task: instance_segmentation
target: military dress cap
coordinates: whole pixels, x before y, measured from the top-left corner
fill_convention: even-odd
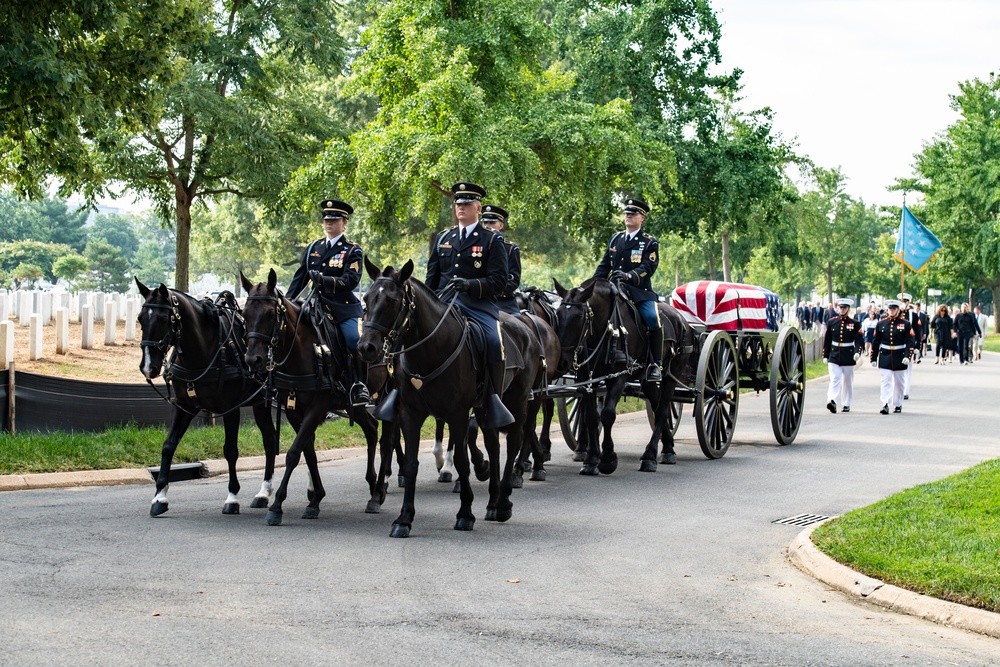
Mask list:
[[[898,308],[902,308],[902,303],[897,300],[893,299],[891,300],[887,300],[885,304],[887,309],[893,307]]]
[[[490,204],[483,207],[481,216],[484,221],[497,221],[506,224],[509,213],[506,210],[499,206]]]
[[[897,299],[904,301],[912,301],[912,298],[910,294],[906,293],[901,293],[897,295]]]
[[[475,201],[481,201],[486,195],[486,190],[482,187],[476,184],[467,182],[461,182],[453,185],[451,189],[454,196],[453,200],[455,204],[467,203]]]
[[[627,213],[640,213],[644,215],[647,215],[650,209],[649,204],[639,199],[631,198],[625,200],[624,205],[624,211]]]
[[[839,307],[850,307],[854,305],[853,299],[849,298],[842,298],[837,300],[836,305]]]
[[[349,217],[353,212],[353,208],[345,202],[338,200],[323,200],[320,204],[322,211],[322,219],[336,219]]]

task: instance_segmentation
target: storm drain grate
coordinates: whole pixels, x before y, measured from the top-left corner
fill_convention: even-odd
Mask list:
[[[801,514],[772,521],[772,523],[777,524],[799,526],[808,526],[828,519],[831,517],[825,515],[811,514]]]

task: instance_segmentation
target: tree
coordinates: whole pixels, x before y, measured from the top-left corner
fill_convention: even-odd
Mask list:
[[[263,256],[257,234],[261,226],[257,209],[250,200],[234,197],[226,197],[209,211],[196,213],[192,240],[192,271],[196,273],[210,273],[225,280],[227,284],[235,284],[234,292],[239,297],[242,286],[238,277],[241,272],[248,276],[254,276],[260,270]]]
[[[0,245],[0,268],[12,273],[19,264],[28,264],[39,268],[43,273],[42,277],[52,280],[56,278],[52,269],[54,262],[64,255],[72,253],[72,249],[65,245],[39,242],[38,241],[24,240]]]
[[[87,260],[90,273],[89,277],[81,281],[81,286],[103,292],[123,292],[128,290],[130,283],[129,272],[131,267],[129,262],[118,249],[103,239],[97,238],[88,241],[84,255]]]
[[[959,119],[926,145],[917,156],[915,172],[919,179],[917,186],[924,194],[924,222],[941,240],[943,248],[931,263],[937,264],[943,277],[968,288],[980,286],[991,290],[994,312],[1000,312],[1000,229],[997,222],[1000,211],[1000,127],[1000,76],[992,72],[987,80],[973,79],[959,84],[959,94],[951,97],[951,108],[959,114]],[[996,329],[1000,333],[1000,318]]]
[[[580,98],[575,75],[557,63],[545,68],[542,61],[551,61],[554,35],[536,17],[536,5],[526,0],[479,0],[449,4],[424,0],[404,0],[383,5],[361,39],[364,50],[354,62],[347,94],[379,101],[377,116],[345,141],[333,141],[310,168],[298,173],[287,194],[288,201],[311,203],[324,194],[335,192],[354,200],[362,230],[403,241],[412,249],[423,246],[436,230],[451,223],[449,185],[464,178],[485,185],[491,201],[504,204],[516,222],[522,246],[527,253],[536,231],[557,229],[590,236],[597,227],[607,228],[615,207],[614,194],[625,190],[656,193],[661,182],[673,176],[670,148],[640,135],[627,100],[613,99],[598,105]]]
[[[89,261],[83,256],[75,253],[62,256],[53,263],[53,272],[56,277],[66,281],[71,287],[78,281],[84,278],[89,268]]]
[[[93,223],[89,231],[89,240],[101,239],[117,249],[127,259],[131,260],[139,246],[139,240],[135,230],[135,222],[133,216],[113,213],[111,214],[103,214],[95,216]]]
[[[196,39],[201,26],[199,17],[210,4],[207,0],[5,0],[0,22],[0,182],[11,184],[19,195],[41,197],[50,174],[61,178],[63,195],[79,189],[93,199],[101,190],[105,175],[97,163],[101,147],[95,141],[111,127],[127,128],[156,115],[162,83],[173,78],[175,46]]]
[[[108,143],[104,166],[108,174],[155,202],[160,215],[176,220],[176,288],[186,291],[189,281],[191,210],[195,204],[226,193],[256,198],[277,209],[278,197],[290,174],[335,134],[328,113],[321,106],[312,86],[321,78],[338,74],[343,61],[343,41],[336,29],[340,10],[336,0],[298,0],[282,3],[230,0],[213,4],[205,19],[209,34],[204,38],[175,43],[177,79],[152,84],[164,104],[157,116],[144,119],[136,136],[119,133],[105,137]]]
[[[43,271],[38,265],[22,262],[15,267],[11,273],[11,276],[16,283],[18,289],[23,289],[27,287],[33,286],[35,282],[43,277]]]

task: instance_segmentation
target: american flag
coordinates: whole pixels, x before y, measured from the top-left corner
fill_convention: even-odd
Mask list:
[[[779,299],[776,294],[766,289],[751,285],[710,281],[695,281],[680,286],[671,293],[671,305],[681,313],[689,323],[705,326],[710,330],[764,330],[777,331]]]

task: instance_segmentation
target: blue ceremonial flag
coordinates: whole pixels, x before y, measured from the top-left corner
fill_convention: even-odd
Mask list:
[[[942,244],[935,235],[920,222],[904,204],[902,211],[902,218],[894,253],[894,257],[915,272],[921,272],[928,261],[932,259],[938,250],[942,249]]]

